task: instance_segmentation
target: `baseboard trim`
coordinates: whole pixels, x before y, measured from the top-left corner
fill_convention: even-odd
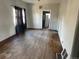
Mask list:
[[[51,31],[59,32],[56,30],[48,29]]]
[[[63,46],[62,42],[63,43],[61,40],[62,40],[60,36],[60,33],[58,31],[58,37],[59,35],[60,42],[62,46],[62,49],[64,49]]]
[[[44,30],[41,28],[27,28],[27,30]]]
[[[7,42],[9,42],[13,40],[13,38],[14,38],[18,35],[15,34],[7,38],[0,42],[0,47]]]

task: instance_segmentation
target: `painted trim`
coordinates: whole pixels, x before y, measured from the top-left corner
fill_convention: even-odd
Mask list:
[[[12,41],[12,38],[14,38],[18,35],[15,34],[7,38],[0,42],[0,46],[1,46],[7,42],[10,41]]]

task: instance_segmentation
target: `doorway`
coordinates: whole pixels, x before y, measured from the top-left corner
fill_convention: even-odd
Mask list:
[[[15,28],[16,34],[17,34],[25,32],[26,26],[26,10],[23,8],[21,8],[16,6],[14,7],[15,13],[14,17],[15,16],[16,25],[15,23]]]
[[[43,11],[42,22],[42,28],[45,29],[49,28],[49,24],[50,16],[50,11]]]

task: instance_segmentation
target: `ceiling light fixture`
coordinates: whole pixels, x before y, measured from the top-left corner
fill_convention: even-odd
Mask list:
[[[41,5],[40,4],[39,9],[42,9],[44,7]]]
[[[37,1],[39,2],[40,0]]]

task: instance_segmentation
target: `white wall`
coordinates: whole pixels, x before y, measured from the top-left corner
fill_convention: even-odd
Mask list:
[[[33,21],[29,23],[31,24],[32,23],[32,25],[28,27],[31,28],[40,28],[41,30],[42,26],[42,11],[48,10],[51,11],[51,17],[50,24],[49,28],[53,30],[57,30],[58,28],[58,20],[59,8],[59,4],[42,4],[43,7],[42,9],[39,9],[39,7],[41,4],[40,3],[32,5],[32,12],[31,11],[30,16],[32,13],[32,17],[31,20]]]
[[[13,1],[9,0],[0,0],[0,41],[1,41],[9,37],[10,36],[14,35],[15,33],[15,29],[13,21],[13,15],[12,11],[13,13],[12,9],[12,5],[13,5],[16,6],[14,5],[21,7],[25,8],[24,7],[26,8],[26,4],[25,3],[18,0],[11,0]]]
[[[68,59],[70,59],[70,57],[72,49],[74,39],[74,35],[77,21],[78,10],[79,6],[79,0],[62,0],[61,7],[60,5],[60,10],[59,23],[59,33],[62,45],[63,45],[63,48],[66,48],[68,55]]]
[[[28,3],[27,6],[27,10],[28,8],[27,13],[27,18],[28,16],[27,21],[27,28],[33,28],[33,18],[32,13],[33,15],[32,8],[33,4]]]

